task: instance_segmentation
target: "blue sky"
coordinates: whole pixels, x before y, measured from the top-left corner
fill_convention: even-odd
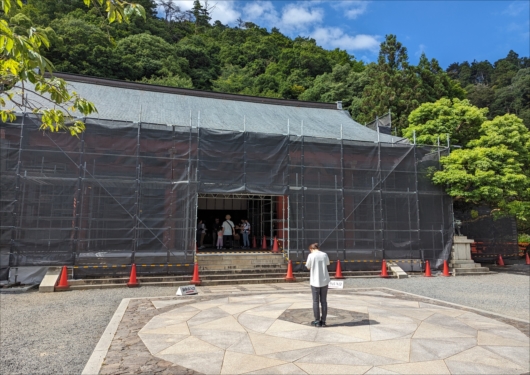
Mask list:
[[[386,34],[396,34],[399,40],[407,47],[410,61],[415,64],[423,50],[429,58],[436,58],[444,69],[453,62],[488,60],[492,62],[505,57],[511,48],[521,56],[530,56],[530,1],[387,1],[378,0],[322,1],[317,0],[297,1],[243,1],[209,0],[209,6],[215,5],[212,14],[212,21],[218,20],[234,27],[238,18],[255,23],[269,29],[276,27],[285,34],[294,37],[299,35],[314,38],[318,44],[328,49],[340,48],[367,62],[376,60],[380,43]],[[190,9],[193,1],[173,0],[183,10]]]

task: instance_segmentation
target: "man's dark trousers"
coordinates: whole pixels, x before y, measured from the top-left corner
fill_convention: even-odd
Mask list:
[[[328,285],[321,287],[317,287],[311,286],[312,291],[313,305],[313,309],[315,321],[319,320],[326,323],[327,311],[327,299]],[[322,307],[322,315],[320,315],[320,304]]]
[[[226,249],[229,249],[233,247],[233,236],[231,235],[223,235],[223,244]]]

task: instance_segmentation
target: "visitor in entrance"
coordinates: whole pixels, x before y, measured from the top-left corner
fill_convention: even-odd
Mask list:
[[[219,220],[219,218],[215,218],[215,220],[212,226],[212,233],[213,245],[218,247],[217,242],[218,242],[219,232],[220,230],[221,232],[221,244],[222,242],[222,237],[223,235],[222,230],[222,226]],[[221,246],[222,248],[222,243]]]
[[[200,242],[201,238],[202,228],[202,220],[198,219],[197,221],[196,234],[196,248],[199,249]]]
[[[223,248],[223,237],[224,237],[223,233],[223,229],[221,225],[220,226],[219,224],[216,238],[217,238],[216,244],[216,248],[219,250]]]
[[[232,248],[233,244],[233,236],[235,231],[234,228],[234,224],[231,220],[230,221],[231,217],[230,215],[226,215],[225,220],[222,225],[223,231],[223,241],[226,249]]]
[[[247,219],[243,219],[242,229],[243,243],[243,249],[249,249],[250,247],[249,237],[251,228],[250,224]]]
[[[313,311],[315,319],[311,324],[317,327],[326,327],[327,309],[327,298],[328,286],[330,279],[327,267],[331,264],[326,253],[320,251],[317,243],[314,243],[309,246],[310,253],[306,262],[306,266],[310,271],[310,283],[312,291],[313,307]],[[320,314],[320,304],[322,308],[322,314]]]
[[[197,229],[200,234],[199,242],[200,246],[199,249],[204,249],[204,239],[206,235],[206,227],[202,220],[199,220],[198,228]]]

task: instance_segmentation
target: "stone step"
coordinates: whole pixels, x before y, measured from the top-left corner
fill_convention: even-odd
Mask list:
[[[448,262],[450,263],[459,264],[471,264],[475,263],[475,261],[471,259],[467,260],[458,260],[452,259]]]
[[[265,272],[267,273],[253,272],[223,273],[208,273],[207,271],[199,273],[202,280],[236,280],[250,278],[281,278],[285,277],[286,272]],[[70,286],[93,285],[125,284],[129,281],[129,277],[117,277],[115,278],[103,278],[87,279],[69,280]],[[137,278],[140,283],[165,283],[169,282],[184,283],[188,283],[191,279],[192,275],[178,275],[174,276],[141,276]],[[380,273],[376,272],[343,271],[343,276],[348,278],[355,277],[378,277]],[[307,272],[294,272],[295,277],[307,278],[310,274]],[[334,277],[335,273],[331,271],[330,276]]]
[[[286,273],[288,267],[284,266],[284,267],[279,268],[279,270],[271,268],[272,269],[243,269],[221,270],[200,270],[200,275],[211,275],[230,274],[253,273],[271,273],[280,272]],[[381,271],[341,271],[345,275],[359,276],[366,275],[379,275]],[[303,273],[305,272],[295,272],[295,274]],[[334,272],[330,272],[330,275],[335,273]]]
[[[454,268],[463,269],[471,269],[480,268],[482,267],[481,264],[477,263],[473,263],[471,264],[467,263],[461,264],[456,264],[450,263],[450,267]]]
[[[494,272],[490,272],[489,268],[485,267],[480,267],[476,268],[471,268],[473,269],[465,268],[458,268],[452,269],[453,274],[454,276],[471,275],[491,274]]]

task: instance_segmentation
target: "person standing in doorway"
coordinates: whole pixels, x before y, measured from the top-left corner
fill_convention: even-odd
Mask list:
[[[223,248],[223,239],[224,235],[222,226],[220,225],[216,228],[218,228],[217,235],[216,247],[219,251],[220,250]]]
[[[248,220],[244,219],[243,222],[242,227],[243,245],[243,249],[249,249],[250,247],[249,237],[251,228],[250,223],[249,224]]]
[[[204,249],[204,239],[206,235],[206,227],[202,220],[199,220],[199,226],[198,230],[200,230],[200,238],[199,243],[200,241],[200,245],[199,249]]]
[[[232,221],[231,220],[230,221],[231,217],[230,215],[226,215],[225,220],[222,225],[223,231],[223,241],[226,248],[232,248],[233,244],[234,225]]]
[[[327,267],[331,264],[326,253],[320,251],[317,243],[314,243],[309,246],[310,253],[306,262],[306,266],[310,271],[310,283],[312,291],[313,309],[315,320],[311,324],[317,327],[326,327],[327,309],[327,295],[330,278]],[[322,308],[322,314],[320,314],[320,305]]]
[[[221,229],[222,231],[222,228],[219,218],[215,218],[215,220],[212,227],[212,233],[213,245],[218,247],[217,243],[218,241],[218,234]],[[221,237],[221,241],[222,243],[222,239]],[[222,238],[222,233],[221,236]]]
[[[196,248],[199,249],[200,242],[201,238],[202,228],[202,220],[198,219],[197,221],[196,234]]]

